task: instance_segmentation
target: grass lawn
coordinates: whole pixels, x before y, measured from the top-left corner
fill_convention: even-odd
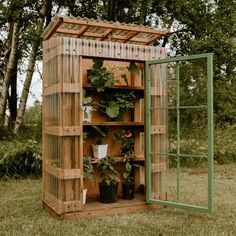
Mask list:
[[[0,181],[0,235],[46,235],[50,236],[55,235],[81,235],[85,236],[90,235],[113,235],[111,236],[142,235],[154,236],[163,235],[219,235],[236,235],[236,163],[227,165],[215,165],[214,192],[214,212],[212,215],[204,213],[171,208],[132,214],[101,217],[85,219],[78,221],[59,221],[52,218],[43,210],[41,200],[41,179],[37,180],[31,179],[5,181]]]

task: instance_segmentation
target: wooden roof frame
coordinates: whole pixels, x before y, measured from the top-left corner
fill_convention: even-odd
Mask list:
[[[132,43],[144,45],[148,45],[166,35],[168,31],[164,29],[156,29],[149,27],[140,25],[128,24],[116,22],[99,21],[97,20],[85,18],[67,17],[55,17],[45,30],[42,36],[44,40],[48,40],[52,37],[63,36],[67,36],[79,38],[86,38],[93,39],[101,41],[111,41],[125,43]],[[76,26],[81,27],[76,30]],[[92,28],[92,32],[90,31]]]

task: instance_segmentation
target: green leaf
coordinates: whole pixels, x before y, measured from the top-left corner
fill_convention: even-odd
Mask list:
[[[119,106],[116,102],[112,101],[110,101],[107,108],[106,109],[106,113],[109,117],[114,118],[118,116],[119,114]]]
[[[126,74],[122,74],[121,76],[126,84],[127,87],[128,85],[128,80]]]
[[[130,62],[130,66],[128,68],[129,72],[132,73],[138,73],[138,69],[137,65],[133,62]]]

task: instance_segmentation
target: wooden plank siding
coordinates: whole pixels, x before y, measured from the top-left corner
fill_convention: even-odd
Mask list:
[[[95,33],[89,31],[90,25],[83,23],[81,27],[77,32],[76,27],[67,30],[66,25],[62,28],[63,22],[69,24],[76,24],[72,19],[68,19],[54,23],[54,28],[46,30],[43,46],[43,149],[43,200],[47,210],[68,219],[75,219],[92,215],[102,215],[107,214],[106,208],[101,208],[96,211],[82,204],[83,178],[83,157],[84,153],[83,136],[83,127],[93,125],[98,125],[111,126],[115,131],[121,126],[127,127],[132,124],[135,133],[135,152],[141,161],[145,162],[145,157],[141,150],[140,146],[145,144],[141,142],[142,138],[140,133],[145,131],[144,125],[145,121],[141,114],[144,109],[138,97],[135,101],[134,120],[130,122],[130,118],[125,122],[95,121],[88,123],[83,122],[82,117],[82,101],[83,97],[82,90],[86,85],[83,80],[83,73],[87,58],[103,58],[107,60],[122,61],[128,62],[133,61],[140,63],[143,72],[144,61],[165,58],[166,56],[164,48],[116,42],[106,41],[113,33],[113,38],[123,40],[123,42],[130,42],[135,40],[136,43],[143,43],[150,42],[160,36],[151,32],[151,28],[146,30],[135,28],[136,31],[129,34],[122,38],[118,33],[116,34],[117,27],[104,30],[103,37],[97,36],[101,41],[84,38],[65,37],[61,36],[53,37],[57,34],[68,34],[78,36],[95,37]],[[166,196],[162,188],[164,177],[161,175],[167,171],[167,166],[164,160],[160,157],[154,159],[151,167],[153,172],[153,181],[154,187],[153,191],[155,196]],[[152,124],[153,145],[162,145],[161,135],[166,134],[167,130],[166,126],[159,122],[159,113],[155,110],[151,117],[158,120]],[[144,92],[144,75],[137,77],[130,77],[130,89],[134,88],[145,97]],[[132,204],[131,201],[127,206],[130,212],[137,210],[149,209],[152,207],[146,204],[145,199]],[[165,88],[159,94],[157,88],[151,88],[151,96],[154,96],[155,104],[159,106],[160,100],[160,96],[166,96]],[[108,210],[113,213],[125,212],[126,207],[125,203],[119,207],[111,208]],[[152,35],[145,42],[138,36],[146,32]],[[121,85],[117,85],[115,89],[124,89]],[[142,173],[142,180],[136,182],[143,183],[145,178]],[[120,147],[115,147],[118,151]],[[152,151],[156,150],[154,147]]]

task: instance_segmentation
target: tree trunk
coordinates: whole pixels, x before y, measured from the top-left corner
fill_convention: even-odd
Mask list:
[[[142,3],[140,10],[139,23],[139,24],[144,25],[146,21],[146,14],[147,4],[147,0],[143,0]]]
[[[10,115],[8,123],[8,127],[9,129],[13,129],[14,125],[17,115],[17,75],[18,61],[18,57],[17,60],[15,62],[14,69],[14,73],[12,73],[10,81],[10,89],[8,99],[8,105],[10,113]]]
[[[45,17],[48,16],[48,8],[50,8],[52,0],[47,0],[49,1],[45,1],[43,6],[42,7],[40,17],[38,21],[37,33],[36,38],[33,44],[32,50],[30,55],[28,67],[26,76],[21,96],[16,120],[14,128],[14,133],[18,133],[20,125],[22,124],[23,116],[25,112],[27,100],[28,98],[29,90],[31,83],[35,65],[36,59],[37,54],[40,42],[40,35],[42,34],[44,22]]]
[[[19,128],[22,122],[23,116],[25,112],[26,105],[28,97],[30,85],[31,85],[32,77],[33,76],[36,59],[39,44],[37,39],[36,42],[34,44],[30,55],[29,62],[27,70],[26,78],[25,79],[23,88],[20,100],[20,102],[16,119],[14,128],[14,132],[18,134]]]
[[[8,63],[7,62],[7,67],[2,87],[2,91],[0,99],[0,127],[4,125],[5,117],[6,106],[7,102],[8,94],[8,90],[10,85],[12,74],[14,72],[17,56],[17,48],[19,36],[20,22],[18,21],[14,23],[13,30],[12,41],[11,46],[11,50]]]

